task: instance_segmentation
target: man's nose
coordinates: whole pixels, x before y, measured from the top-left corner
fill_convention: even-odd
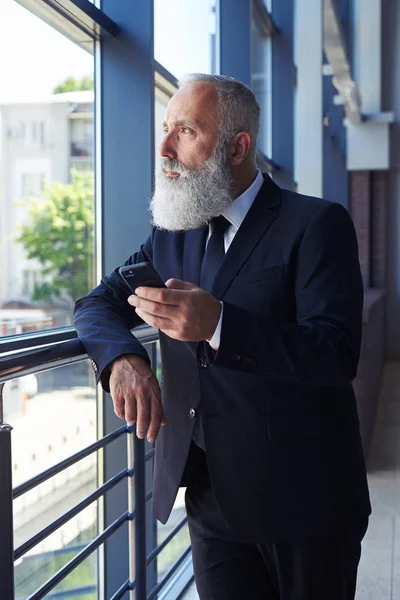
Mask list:
[[[177,158],[177,154],[173,144],[173,142],[170,136],[166,135],[161,144],[159,149],[159,153],[161,157],[166,158],[175,159]]]

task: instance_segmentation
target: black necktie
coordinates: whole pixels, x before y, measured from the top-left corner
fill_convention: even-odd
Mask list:
[[[225,254],[224,241],[224,235],[231,223],[222,215],[211,220],[210,224],[211,230],[211,234],[204,255],[201,268],[200,287],[208,291],[211,291],[214,280]]]
[[[224,235],[231,223],[222,216],[214,218],[210,223],[211,235],[207,244],[202,263],[200,282],[200,288],[211,291],[214,280],[225,254],[224,239]],[[205,450],[204,434],[202,420],[201,403],[197,411],[197,415],[193,435],[193,440],[201,449]]]

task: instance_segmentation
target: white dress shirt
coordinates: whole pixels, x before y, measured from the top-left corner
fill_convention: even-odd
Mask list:
[[[225,232],[224,237],[225,254],[227,252],[239,228],[246,216],[256,197],[262,186],[264,179],[260,170],[257,170],[257,174],[255,179],[248,189],[235,199],[222,215],[229,221],[230,225]],[[216,351],[219,349],[223,314],[223,303],[221,302],[222,308],[221,313],[217,327],[211,339],[207,340],[212,348]],[[212,236],[210,230],[208,239]]]

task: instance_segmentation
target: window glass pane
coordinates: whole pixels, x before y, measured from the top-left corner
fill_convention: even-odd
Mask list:
[[[15,600],[25,600],[80,552],[96,534],[96,502],[72,520],[69,525],[71,536],[64,527],[59,530],[59,536],[65,535],[64,540],[71,539],[61,547],[53,548],[48,550],[32,552],[18,562],[15,567]],[[97,551],[95,551],[50,592],[43,597],[47,600],[61,598],[65,600],[97,600],[98,577],[97,572]],[[82,521],[93,522],[86,529],[82,530]],[[75,527],[75,533],[71,532]],[[81,532],[76,535],[77,530]]]
[[[154,0],[154,58],[176,77],[180,77],[187,73],[194,72],[215,73],[215,33],[216,29],[215,8],[215,0],[168,0]]]
[[[190,544],[190,539],[188,527],[186,524],[171,540],[160,554],[157,560],[157,570],[158,582],[161,581],[168,571]],[[180,488],[171,514],[166,524],[157,523],[157,543],[161,544],[163,541],[180,522],[186,514],[184,498],[185,492],[185,488]]]
[[[12,426],[12,464],[13,486],[16,487],[94,442],[97,436],[96,387],[93,373],[88,360],[71,365],[16,379],[5,384],[4,393],[4,420]],[[16,548],[88,496],[97,486],[97,455],[95,452],[14,500],[14,544]],[[83,548],[83,542],[93,539],[97,534],[97,509],[95,502],[33,548],[16,563],[15,580],[17,599],[26,598]],[[81,567],[71,580],[67,587],[90,586],[91,590],[97,585],[96,570]]]
[[[89,52],[76,45],[13,0],[1,0],[0,5],[0,55],[9,57],[0,63],[0,201],[0,336],[71,324],[74,301],[93,288],[94,252],[94,178],[93,174],[94,104],[94,66],[93,49]]]
[[[253,15],[251,23],[251,87],[256,96],[261,109],[260,131],[258,141],[258,147],[266,157],[271,157],[271,143],[270,139],[271,131],[270,119],[271,103],[271,71],[270,67],[271,39],[261,33]]]
[[[154,133],[155,149],[155,165],[158,169],[160,159],[159,150],[162,141],[164,137],[163,123],[165,118],[166,109],[172,93],[166,93],[159,84],[159,78],[156,76],[155,83],[155,93],[154,97],[155,101],[155,109],[154,113],[155,125]]]

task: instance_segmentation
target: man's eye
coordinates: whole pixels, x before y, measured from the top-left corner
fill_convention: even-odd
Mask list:
[[[192,131],[191,129],[187,127],[183,127],[182,130],[183,133],[188,134],[186,133],[191,133]]]

